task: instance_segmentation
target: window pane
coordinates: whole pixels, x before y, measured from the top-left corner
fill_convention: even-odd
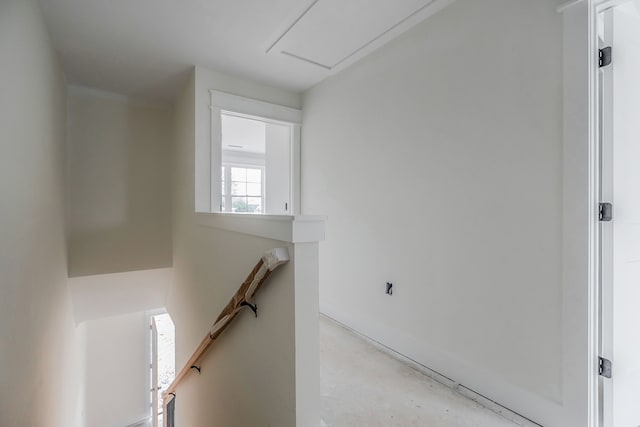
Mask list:
[[[246,194],[250,196],[261,196],[261,184],[257,183],[247,183],[246,186],[247,193]]]
[[[246,197],[232,197],[232,212],[248,212],[248,209]]]
[[[261,179],[262,171],[259,169],[247,169],[247,182],[257,183],[261,183]]]
[[[240,168],[232,167],[231,170],[231,180],[234,181],[246,181],[246,169],[244,168]]]
[[[247,204],[248,210],[249,212],[258,213],[262,212],[262,198],[258,197],[248,197],[247,200]]]
[[[221,178],[224,182],[225,176],[225,168],[223,165],[221,168]]]
[[[221,183],[221,193],[224,197],[225,193],[225,183],[223,180]]]
[[[225,197],[222,197],[221,200],[221,211],[224,212],[226,211],[225,201]]]
[[[241,195],[246,195],[247,193],[247,187],[246,183],[242,182],[232,182],[231,190],[231,194],[240,196]]]

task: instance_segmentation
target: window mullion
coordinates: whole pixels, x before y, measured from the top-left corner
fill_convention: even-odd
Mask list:
[[[232,212],[231,200],[231,167],[226,165],[225,170],[225,212]]]

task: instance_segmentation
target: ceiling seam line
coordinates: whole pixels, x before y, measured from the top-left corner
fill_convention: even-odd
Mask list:
[[[333,68],[331,67],[323,64],[297,55],[286,51],[281,51],[282,54],[314,65],[318,66],[327,70],[331,70]]]
[[[420,8],[419,8],[402,19],[384,31],[374,38],[364,44],[340,60],[328,69],[332,69],[338,66],[361,51],[393,30],[417,14],[436,3],[436,0],[432,0]]]
[[[277,39],[265,52],[267,54],[285,37],[310,10],[316,5],[319,0],[314,0],[302,13]]]

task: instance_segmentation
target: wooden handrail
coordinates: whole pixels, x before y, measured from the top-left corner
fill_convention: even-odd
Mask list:
[[[273,270],[279,266],[289,261],[289,255],[286,247],[272,249],[264,254],[217,318],[190,358],[163,394],[163,412],[167,415],[167,404],[173,399],[178,385],[193,368],[200,370],[199,362],[207,351],[237,315],[243,307],[249,307],[257,317],[257,307],[253,302],[253,297]],[[167,418],[165,415],[164,419],[165,427]]]

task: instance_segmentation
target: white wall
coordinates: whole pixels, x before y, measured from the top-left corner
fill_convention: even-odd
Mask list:
[[[69,265],[70,277],[166,267],[171,265],[170,197],[169,151],[172,132],[172,112],[169,106],[145,103],[119,95],[83,88],[71,87],[69,91],[69,207],[68,211],[69,241]]]
[[[265,212],[269,214],[290,215],[292,211],[290,196],[291,194],[291,128],[282,125],[266,124],[266,146],[265,161],[266,165],[265,178],[265,193],[266,197],[265,204],[266,207]]]
[[[173,243],[174,285],[170,292],[167,306],[176,326],[176,364],[178,371],[191,355],[222,309],[249,273],[263,252],[285,243],[199,225],[195,213],[195,176],[199,173],[210,180],[208,165],[194,154],[197,145],[205,151],[210,144],[209,88],[299,108],[300,100],[297,95],[215,72],[197,68],[176,104],[176,137],[174,150],[174,210]],[[177,390],[176,403],[176,425],[232,425],[237,427],[262,425],[293,426],[296,422],[296,378],[294,284],[294,251],[290,250],[293,261],[275,271],[258,295],[259,317],[255,319],[249,311],[240,314],[201,362],[202,375],[190,374]]]
[[[305,94],[302,159],[303,214],[328,214],[327,240],[321,247],[321,310],[332,317],[544,425],[570,425],[560,422],[566,384],[563,368],[562,210],[562,17],[556,13],[557,1],[497,0],[460,0],[348,69],[319,84]],[[394,282],[394,296],[384,294],[386,281]]]
[[[3,0],[0,4],[0,160],[0,382],[0,425],[9,427],[28,426],[66,427],[75,425],[80,416],[81,394],[79,364],[80,344],[76,338],[67,281],[64,217],[65,89],[64,78],[43,23],[37,2],[30,0]]]
[[[164,308],[166,301],[166,297],[173,275],[173,271],[170,267],[161,269],[143,270],[129,272],[75,277],[69,279],[69,286],[73,303],[74,317],[77,324],[90,320]]]
[[[85,379],[85,404],[86,412],[84,425],[94,427],[123,427],[150,416],[150,409],[148,405],[148,395],[150,386],[147,382],[147,372],[150,361],[147,350],[150,345],[147,334],[149,327],[144,311],[124,315],[88,321],[79,326],[85,337],[84,375]]]

